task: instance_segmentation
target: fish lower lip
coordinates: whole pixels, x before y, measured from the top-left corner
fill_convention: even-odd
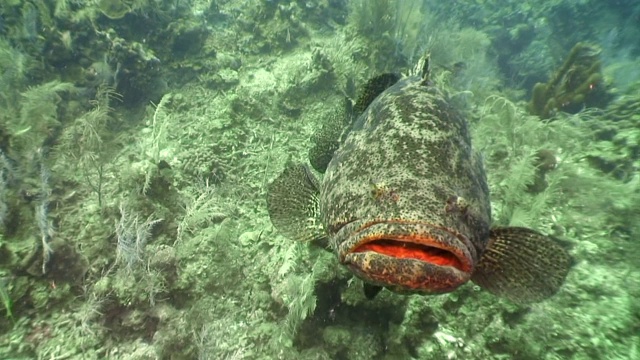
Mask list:
[[[416,292],[433,294],[451,292],[470,279],[471,272],[462,270],[452,266],[443,266],[412,258],[397,258],[371,251],[357,252],[347,254],[344,259],[344,264],[360,278],[370,283],[386,287],[394,291],[405,292]]]
[[[469,280],[473,271],[476,253],[472,243],[463,235],[446,228],[421,221],[399,220],[390,220],[353,223],[338,234],[344,236],[344,241],[338,246],[339,260],[360,278],[370,283],[384,286],[395,291],[405,292],[440,293],[452,291]]]
[[[461,271],[465,271],[466,267],[462,262],[457,255],[450,251],[437,247],[414,242],[389,239],[381,239],[363,243],[351,251],[355,253],[370,251],[395,258],[404,259],[413,259],[439,266],[451,266]]]

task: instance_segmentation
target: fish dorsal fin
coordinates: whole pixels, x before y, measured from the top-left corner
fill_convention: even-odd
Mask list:
[[[320,173],[324,173],[334,153],[339,147],[344,137],[349,133],[354,122],[366,109],[373,101],[374,99],[388,88],[393,85],[401,78],[401,74],[389,73],[385,73],[372,78],[365,84],[359,94],[355,104],[348,99],[333,110],[322,125],[322,126],[313,136],[311,141],[313,145],[309,150],[309,160],[314,169]]]
[[[412,75],[420,76],[422,80],[422,84],[427,84],[430,79],[431,70],[430,63],[430,53],[427,53],[420,58],[412,72]]]
[[[530,229],[519,227],[507,227],[491,229],[489,243],[472,276],[472,281],[487,290],[499,296],[505,297],[517,303],[531,303],[541,301],[551,296],[557,292],[563,283],[572,264],[572,259],[566,250],[551,238]]]
[[[302,241],[312,241],[324,247],[326,240],[326,233],[321,223],[319,203],[319,182],[306,164],[289,163],[280,175],[268,185],[267,194],[267,207],[272,224],[282,233],[290,239]]]
[[[363,113],[366,109],[373,101],[374,99],[388,88],[395,84],[401,77],[401,75],[396,73],[386,73],[374,77],[367,81],[360,92],[358,97],[354,105],[353,110],[356,117]]]
[[[353,106],[348,98],[345,98],[343,104],[335,108],[327,117],[319,130],[313,134],[311,139],[312,145],[308,153],[309,161],[312,167],[320,173],[324,173],[334,153],[339,147],[341,140],[341,135],[345,133],[351,127],[353,120]]]

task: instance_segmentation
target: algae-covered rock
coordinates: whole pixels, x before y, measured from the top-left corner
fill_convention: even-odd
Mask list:
[[[355,329],[344,326],[337,325],[335,326],[329,326],[325,328],[322,335],[323,339],[326,344],[325,349],[331,352],[334,358],[363,359],[373,359],[380,355],[382,350],[379,340],[376,336],[375,332],[364,332],[361,327]]]
[[[635,178],[640,164],[640,130],[637,125],[640,121],[640,96],[637,91],[632,88],[629,94],[620,97],[610,104],[604,112],[596,114],[587,124],[594,132],[596,142],[587,150],[586,158],[592,166],[621,180],[628,181]]]
[[[161,73],[161,62],[152,49],[146,44],[134,41],[129,41],[120,36],[117,32],[111,29],[105,32],[105,36],[111,44],[110,55],[113,63],[117,64],[116,70],[114,76],[116,84],[116,91],[122,95],[123,102],[127,105],[134,106],[149,101],[158,102],[166,92],[168,86]]]
[[[99,10],[106,16],[111,19],[115,20],[123,18],[125,15],[131,11],[131,7],[127,0],[97,0],[96,4]]]

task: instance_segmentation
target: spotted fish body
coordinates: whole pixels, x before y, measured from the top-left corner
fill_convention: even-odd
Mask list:
[[[370,282],[404,291],[420,291],[434,293],[450,291],[468,280],[488,240],[490,217],[490,208],[485,174],[478,156],[472,151],[470,138],[465,121],[446,101],[440,91],[416,74],[402,79],[379,95],[357,120],[346,139],[329,164],[320,188],[320,206],[333,248],[337,249],[340,262],[346,265],[360,277]],[[464,207],[455,207],[458,201],[465,201]]]
[[[449,292],[470,280],[493,292],[519,302],[539,301],[555,293],[563,281],[569,268],[570,258],[563,249],[550,239],[532,230],[521,228],[490,229],[491,220],[489,194],[486,177],[480,157],[474,152],[465,120],[449,103],[441,91],[429,81],[428,72],[424,68],[420,74],[404,77],[382,91],[357,118],[331,158],[322,181],[318,182],[305,165],[290,165],[270,186],[268,198],[269,211],[273,224],[291,238],[326,238],[340,262],[367,283],[403,293],[423,293],[428,294]]]

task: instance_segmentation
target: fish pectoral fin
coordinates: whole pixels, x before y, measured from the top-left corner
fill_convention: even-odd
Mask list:
[[[302,241],[312,241],[323,247],[326,240],[326,232],[321,222],[319,206],[319,182],[306,164],[286,164],[284,171],[267,186],[267,207],[272,224],[284,235],[292,239]]]
[[[555,294],[562,285],[573,262],[569,253],[552,238],[530,229],[519,227],[507,227],[491,229],[489,243],[472,276],[472,281],[496,295],[507,298],[517,303],[531,303],[541,301]]]

